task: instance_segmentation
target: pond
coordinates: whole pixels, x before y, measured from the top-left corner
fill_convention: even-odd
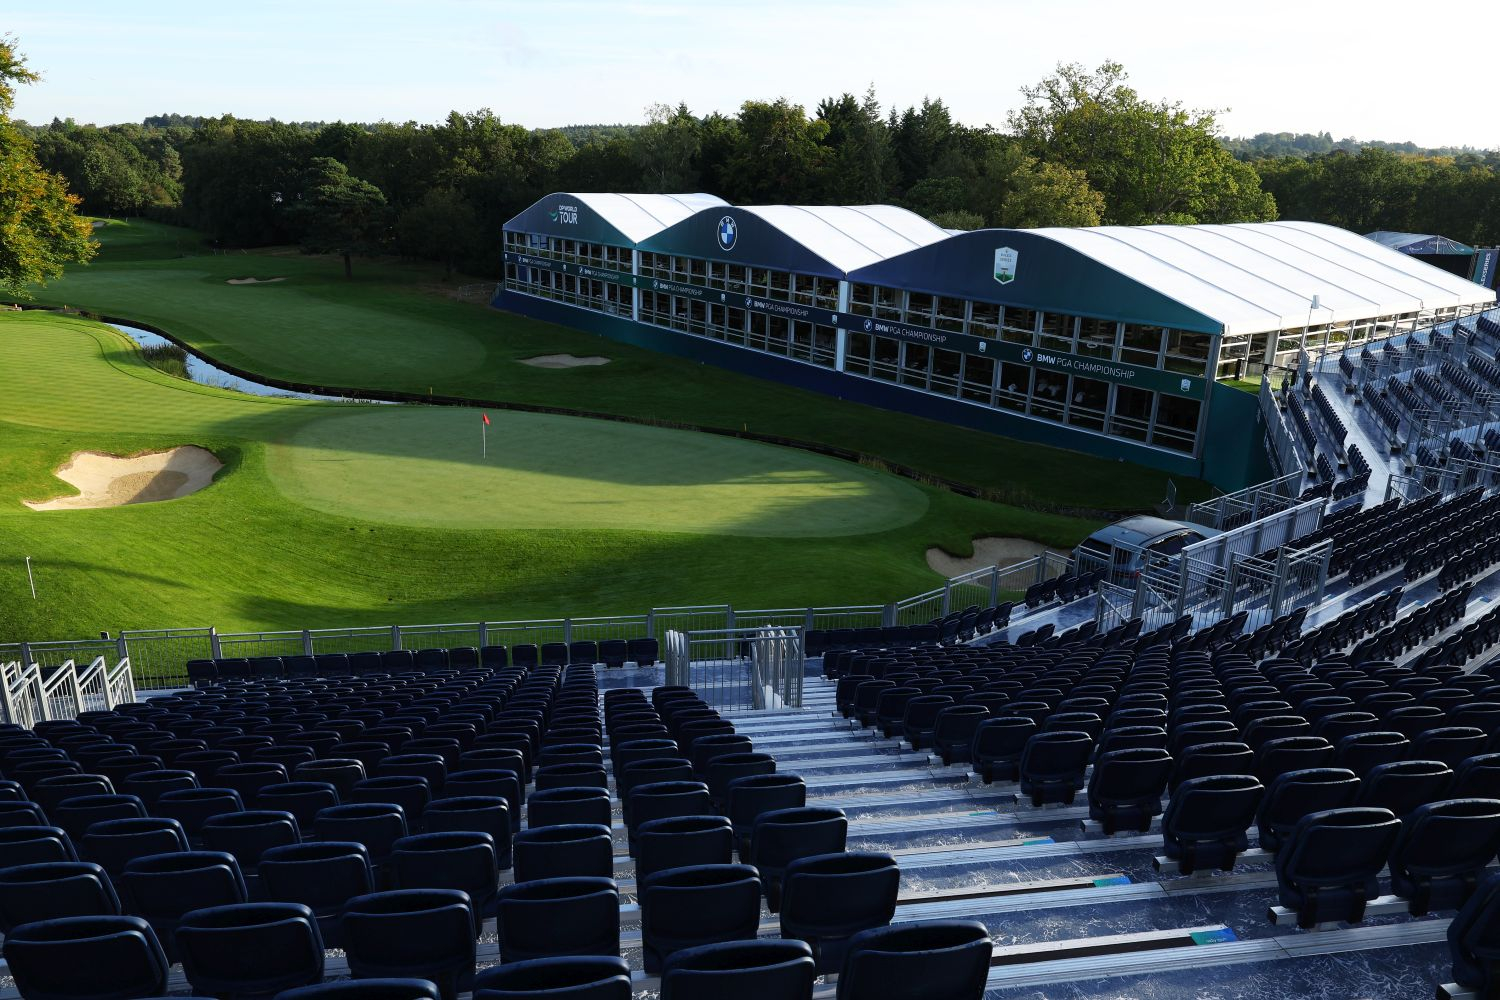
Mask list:
[[[108,324],[128,336],[143,348],[173,348],[185,357],[187,378],[196,383],[261,396],[340,402],[371,402],[343,397],[293,391],[272,386],[226,372],[189,350],[173,345],[171,341],[153,332],[125,324]]]

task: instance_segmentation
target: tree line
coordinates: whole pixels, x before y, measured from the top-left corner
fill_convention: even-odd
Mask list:
[[[650,107],[644,124],[531,129],[505,122],[491,112],[453,113],[440,123],[303,123],[162,115],[137,125],[95,127],[61,120],[28,130],[42,165],[63,177],[89,213],[145,216],[192,226],[226,247],[300,243],[309,250],[344,254],[393,252],[489,275],[498,265],[502,224],[548,191],[708,191],[735,203],[900,204],[947,228],[1217,223],[1294,218],[1328,222],[1363,232],[1379,228],[1440,232],[1466,242],[1500,241],[1500,159],[1494,154],[1443,155],[1374,145],[1352,150],[1326,136],[1265,136],[1235,144],[1220,138],[1216,112],[1144,97],[1132,88],[1122,65],[1108,62],[1093,70],[1067,64],[1023,93],[1002,127],[963,125],[939,98],[903,109],[884,109],[873,90],[828,97],[810,110],[787,100],[745,102],[736,114],[696,114],[686,105]]]

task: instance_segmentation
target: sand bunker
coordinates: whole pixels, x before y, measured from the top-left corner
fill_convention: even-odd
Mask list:
[[[602,365],[610,363],[611,359],[599,356],[577,356],[569,354],[554,354],[522,359],[520,363],[535,367],[555,369]]]
[[[999,566],[1008,566],[1031,558],[1049,550],[1047,546],[1031,540],[1009,537],[981,537],[973,540],[974,555],[965,558],[955,557],[939,547],[929,547],[926,552],[927,565],[934,571],[946,577],[952,577],[976,570]]]
[[[280,276],[263,279],[252,277],[247,277],[227,279],[226,283],[232,285],[248,285],[280,282],[286,280],[285,277]]]
[[[40,502],[25,502],[33,510],[91,509],[180,498],[200,490],[210,483],[222,464],[212,452],[195,446],[183,446],[166,451],[149,453],[126,458],[94,452],[78,452],[55,473],[59,478],[80,490],[81,495]]]

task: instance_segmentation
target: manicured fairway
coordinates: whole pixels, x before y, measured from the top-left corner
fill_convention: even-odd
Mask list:
[[[492,413],[491,464],[478,464],[478,411],[453,408],[354,406],[248,396],[186,382],[152,370],[127,338],[102,324],[58,315],[0,313],[0,641],[78,638],[123,628],[213,625],[224,631],[628,613],[659,606],[723,602],[746,608],[885,602],[940,583],[923,562],[929,544],[966,555],[973,535],[1016,534],[1067,547],[1095,524],[961,497],[860,466],[718,436],[599,421]],[[71,493],[52,472],[78,450],[127,455],[185,444],[207,447],[226,465],[211,486],[180,500],[96,510],[32,511],[20,503]],[[30,598],[24,557],[33,559],[38,599]],[[659,483],[679,483],[663,499]]]
[[[908,482],[845,462],[731,438],[621,423],[511,412],[495,414],[486,455],[481,457],[481,424],[478,411],[424,407],[363,407],[305,422],[269,451],[270,478],[287,497],[328,513],[423,527],[656,530],[710,534],[793,537],[858,535],[889,529],[915,521],[927,511],[927,496]]]
[[[851,449],[939,476],[984,487],[1028,507],[1119,511],[1149,509],[1165,496],[1167,475],[1141,467],[1012,440],[838,400],[610,341],[601,337],[453,300],[431,266],[357,260],[353,280],[344,279],[339,262],[284,250],[203,256],[194,233],[135,220],[101,228],[102,251],[96,261],[38,292],[38,299],[159,326],[222,362],[273,378],[336,387],[385,389],[567,407],[688,425],[741,429]],[[609,365],[561,370],[519,364],[525,358],[554,353],[607,356]],[[1205,483],[1178,478],[1179,496],[1189,501],[1209,494]],[[227,285],[229,278],[285,278],[269,285]]]

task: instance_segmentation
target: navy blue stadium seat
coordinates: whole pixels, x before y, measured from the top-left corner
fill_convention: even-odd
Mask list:
[[[638,826],[636,841],[636,877],[638,881],[657,871],[686,866],[727,864],[732,861],[735,840],[733,828],[728,818],[716,815],[670,817],[648,821]]]
[[[267,900],[302,903],[315,913],[325,945],[340,948],[342,939],[340,918],[347,900],[372,892],[375,888],[373,869],[365,845],[352,841],[318,841],[309,843],[272,847],[261,856],[259,868],[259,897]]]
[[[713,812],[711,795],[706,784],[694,781],[658,781],[647,784],[634,786],[630,791],[625,819],[630,838],[631,853],[634,854],[634,838],[640,824],[651,820],[679,816],[707,815]]]
[[[1090,817],[1100,823],[1104,833],[1109,834],[1128,829],[1144,832],[1149,829],[1152,819],[1162,812],[1162,801],[1174,762],[1165,749],[1153,747],[1135,747],[1108,751],[1100,755],[1089,778],[1088,795]]]
[[[225,997],[265,996],[288,988],[322,982],[324,967],[324,949],[314,916],[309,908],[296,903],[262,902],[210,907],[185,913],[176,931],[176,944],[189,985],[201,993]]]
[[[760,871],[768,907],[774,913],[779,910],[781,877],[786,866],[798,858],[844,852],[846,845],[848,822],[843,810],[824,807],[803,807],[763,813],[755,820],[748,862]]]
[[[91,794],[67,799],[56,806],[49,814],[56,824],[64,829],[77,843],[90,826],[97,822],[125,818],[141,818],[146,816],[145,804],[135,796],[115,794]]]
[[[209,818],[202,827],[202,841],[208,850],[227,852],[234,855],[244,873],[249,877],[255,874],[262,854],[270,848],[300,843],[301,835],[295,819],[290,813],[265,809],[217,815]]]
[[[429,833],[460,831],[487,833],[493,839],[498,869],[505,870],[512,866],[513,823],[508,802],[500,796],[466,795],[435,800],[429,804],[423,818],[425,830]]]
[[[679,867],[657,871],[638,883],[645,972],[657,974],[666,958],[682,949],[727,941],[755,939],[759,925],[761,885],[756,869],[743,865],[722,864]]]
[[[1500,753],[1474,755],[1460,763],[1454,768],[1455,774],[1447,794],[1451,798],[1500,798]]]
[[[1070,803],[1074,800],[1076,791],[1083,788],[1085,771],[1093,750],[1093,740],[1087,733],[1070,730],[1055,730],[1036,733],[1028,739],[1019,763],[1020,791],[1030,797],[1034,806],[1055,802]]]
[[[477,923],[491,910],[495,899],[499,868],[494,840],[489,834],[475,831],[446,831],[410,836],[397,841],[392,848],[393,882],[398,889],[460,889],[468,895]]]
[[[1260,847],[1268,851],[1277,851],[1282,841],[1305,815],[1323,810],[1353,806],[1360,791],[1360,783],[1350,770],[1333,768],[1313,768],[1283,773],[1270,783],[1257,814]]]
[[[1379,894],[1378,874],[1385,867],[1402,825],[1389,809],[1353,807],[1331,809],[1306,815],[1299,820],[1276,857],[1280,904],[1297,912],[1299,928],[1309,929],[1320,923],[1339,921],[1357,922],[1363,919],[1366,903]]]
[[[542,879],[582,876],[609,878],[613,876],[613,839],[609,825],[585,824],[557,824],[523,831],[514,837],[514,872],[516,881],[532,881]]]
[[[255,801],[256,809],[287,812],[292,814],[301,830],[308,831],[312,829],[317,813],[323,809],[340,804],[340,799],[336,788],[328,782],[291,781],[269,785],[260,789]]]
[[[1404,817],[1420,805],[1443,798],[1453,778],[1453,773],[1442,761],[1406,760],[1375,766],[1361,782],[1356,805],[1388,809],[1400,817]]]
[[[200,842],[202,828],[210,818],[224,814],[242,811],[244,807],[238,795],[230,789],[209,787],[177,789],[161,794],[154,811],[158,815],[170,817],[178,821],[191,842]]]
[[[1363,780],[1377,766],[1407,759],[1411,744],[1403,734],[1388,730],[1372,730],[1341,737],[1336,745],[1335,766],[1349,769]]]
[[[737,752],[715,756],[708,765],[703,779],[708,786],[714,809],[723,813],[727,805],[728,788],[731,782],[739,778],[755,775],[776,773],[776,760],[771,754],[758,752]]]
[[[0,932],[9,935],[16,926],[33,921],[82,916],[115,915],[121,912],[120,903],[107,872],[99,865],[84,860],[38,863],[0,869]]]
[[[128,863],[119,880],[121,890],[129,900],[131,910],[149,922],[169,957],[176,959],[175,932],[184,914],[198,909],[244,902],[249,898],[245,882],[235,857],[224,852],[180,851],[138,858]]]
[[[619,956],[619,894],[613,880],[598,878],[561,878],[512,884],[501,889],[497,905],[497,923],[502,961],[507,962],[567,955],[596,955]]]
[[[974,736],[980,724],[990,716],[989,709],[983,705],[965,703],[947,706],[938,712],[933,731],[933,745],[945,765],[971,761]]]
[[[165,994],[167,986],[168,961],[148,922],[135,916],[83,916],[31,922],[18,927],[4,938],[4,958],[22,996],[36,1000],[109,1000]]]
[[[981,722],[976,729],[971,749],[974,770],[986,784],[996,781],[1015,781],[1018,777],[1020,759],[1030,737],[1040,729],[1034,720],[1020,716],[1004,715]]]
[[[359,979],[341,980],[287,990],[277,994],[275,1000],[440,1000],[441,993],[436,984],[424,979],[410,978]]]
[[[65,773],[44,778],[35,783],[31,791],[31,799],[51,815],[62,802],[74,797],[89,795],[107,795],[115,793],[115,789],[109,778],[99,774]]]
[[[1493,859],[1500,848],[1500,800],[1473,798],[1444,800],[1421,805],[1402,821],[1402,828],[1390,858],[1392,892],[1408,900],[1411,914],[1421,916],[1434,909],[1460,908],[1475,888],[1481,870]]]
[[[578,823],[611,825],[612,807],[608,790],[591,787],[563,787],[534,792],[527,798],[526,813],[526,825],[531,828]]]
[[[1448,926],[1447,936],[1452,962],[1452,974],[1458,985],[1483,997],[1494,996],[1500,987],[1500,874],[1493,874],[1484,879]]]
[[[387,862],[395,843],[408,835],[409,829],[404,812],[398,805],[387,803],[352,803],[326,808],[318,813],[312,830],[317,840],[353,841],[365,844],[373,865],[380,866]]]
[[[165,817],[137,817],[102,821],[90,826],[87,833],[77,841],[77,848],[83,858],[102,865],[112,878],[118,878],[132,859],[156,854],[188,850],[190,845],[184,830],[176,820]]]
[[[836,1000],[978,1000],[982,998],[993,952],[993,943],[984,925],[974,921],[921,921],[865,930],[851,938],[837,987]]]
[[[789,940],[757,940],[714,944],[678,951],[665,963],[661,983],[661,1000],[810,1000],[817,971],[810,949],[804,942]]]
[[[419,977],[437,984],[444,1000],[451,1000],[471,986],[475,963],[475,917],[466,893],[454,889],[404,889],[358,896],[347,903],[342,920],[342,933],[350,970],[358,978]]]
[[[478,974],[474,981],[474,1000],[631,1000],[632,992],[629,967],[621,958],[602,956],[576,956],[528,960],[493,967]]]
[[[848,940],[860,931],[889,924],[896,909],[900,882],[900,871],[892,855],[872,852],[849,852],[802,857],[788,864],[783,874],[780,923],[782,937],[803,940],[812,948],[820,973],[831,973],[841,969]]]
[[[1231,741],[1214,741],[1183,747],[1174,757],[1175,763],[1172,776],[1169,782],[1169,790],[1174,792],[1184,782],[1197,778],[1217,775],[1236,774],[1254,774],[1255,753],[1243,743]]]
[[[1215,868],[1230,871],[1238,854],[1248,846],[1247,829],[1254,820],[1265,789],[1252,775],[1212,775],[1184,781],[1173,793],[1163,816],[1162,825],[1165,855],[1178,862],[1182,873],[1189,874],[1201,869]]]
[[[410,822],[414,824],[419,822],[427,804],[432,798],[430,786],[425,778],[417,775],[386,775],[363,779],[357,783],[345,801],[357,803],[393,803],[399,805]]]
[[[78,860],[71,838],[61,828],[46,826],[16,826],[0,828],[0,868],[41,862]]]

